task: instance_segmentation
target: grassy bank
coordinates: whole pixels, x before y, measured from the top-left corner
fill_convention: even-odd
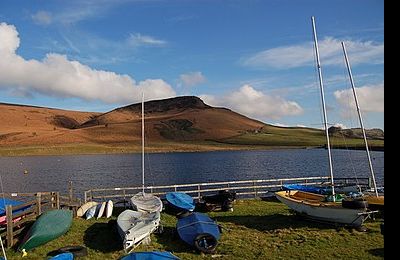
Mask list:
[[[161,218],[164,229],[163,234],[152,234],[152,243],[146,246],[141,244],[135,251],[148,251],[155,250],[170,251],[182,259],[319,259],[384,259],[384,240],[380,232],[381,219],[368,220],[366,224],[367,233],[345,228],[337,228],[304,220],[291,214],[286,206],[280,202],[257,200],[236,200],[233,212],[215,212],[208,214],[222,226],[223,232],[216,251],[213,255],[200,254],[180,240],[175,232],[176,218],[163,212]],[[88,256],[79,259],[97,260],[102,259],[117,259],[124,255],[118,240],[118,236],[112,225],[108,224],[108,219],[91,220],[75,219],[71,228],[65,235],[28,253],[24,259],[46,259],[49,252],[68,245],[85,245],[88,250]],[[21,254],[12,250],[8,250],[8,259],[20,259]],[[112,219],[116,219],[118,211],[114,215]]]

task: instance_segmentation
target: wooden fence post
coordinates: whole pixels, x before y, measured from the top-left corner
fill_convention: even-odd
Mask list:
[[[6,208],[6,212],[7,230],[7,248],[11,248],[13,245],[13,226],[12,209],[12,205],[7,205]]]
[[[60,209],[60,197],[59,192],[56,192],[55,194],[56,208],[59,209]]]
[[[37,213],[38,217],[40,215],[42,210],[41,207],[41,200],[42,202],[41,198],[41,194],[39,191],[36,196],[37,198]]]
[[[69,200],[71,204],[73,200],[73,188],[72,181],[69,181],[68,189],[69,191]]]

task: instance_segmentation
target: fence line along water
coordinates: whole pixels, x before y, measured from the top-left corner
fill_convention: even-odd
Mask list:
[[[238,181],[216,182],[204,183],[182,184],[172,185],[150,186],[145,186],[145,192],[160,196],[164,195],[168,192],[184,192],[191,196],[195,199],[199,199],[203,196],[221,190],[235,191],[238,198],[261,197],[278,190],[282,188],[283,184],[291,183],[311,185],[315,185],[326,184],[330,182],[330,176],[320,177],[281,178],[260,180],[248,180]],[[86,202],[94,200],[102,200],[102,201],[110,199],[115,200],[118,202],[126,203],[132,196],[143,189],[142,185],[135,187],[126,187],[104,188],[90,189],[84,192],[84,201]],[[342,178],[335,178],[335,185],[346,184],[356,184],[366,188],[371,188],[371,182],[370,178],[359,178],[346,177]]]

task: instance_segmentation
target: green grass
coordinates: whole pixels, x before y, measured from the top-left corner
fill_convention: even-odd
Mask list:
[[[175,231],[176,218],[163,212],[161,218],[164,228],[164,232],[160,234],[152,234],[152,241],[150,245],[140,245],[135,251],[167,250],[171,252],[182,259],[314,259],[384,259],[384,239],[380,231],[380,225],[382,219],[370,219],[366,222],[367,232],[362,232],[345,228],[338,228],[328,225],[307,221],[291,214],[286,206],[279,202],[252,199],[235,201],[233,212],[213,212],[208,214],[221,225],[223,231],[216,252],[211,255],[201,254],[180,240]],[[77,259],[117,259],[124,255],[117,233],[108,222],[107,218],[95,220],[74,219],[71,229],[63,236],[31,251],[22,259],[46,259],[49,252],[68,245],[85,245],[88,250],[88,256]],[[11,249],[8,251],[8,259],[20,259],[22,254]]]

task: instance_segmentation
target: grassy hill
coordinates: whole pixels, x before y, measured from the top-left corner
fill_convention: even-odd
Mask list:
[[[168,99],[145,102],[145,122],[146,150],[150,152],[195,151],[238,149],[261,149],[283,147],[314,147],[324,146],[325,142],[324,132],[320,129],[292,127],[279,127],[267,124],[247,117],[225,108],[211,107],[195,96],[184,96]],[[115,109],[105,113],[73,111],[40,107],[0,103],[0,155],[48,154],[111,153],[140,152],[141,148],[141,104],[135,104]],[[332,146],[337,147],[362,148],[364,143],[359,130],[341,131],[335,129],[332,133]],[[383,149],[384,143],[383,131],[368,130],[369,143],[373,149]]]

